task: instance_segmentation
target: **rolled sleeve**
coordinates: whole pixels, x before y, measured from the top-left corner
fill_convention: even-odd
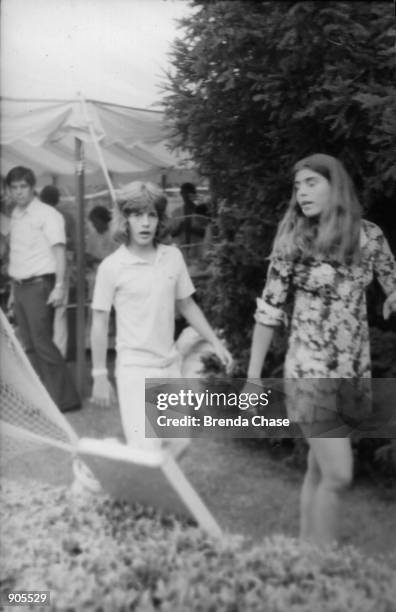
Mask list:
[[[98,266],[95,283],[92,302],[91,306],[92,310],[99,310],[109,312],[113,304],[115,291],[115,276],[114,271],[106,259]]]
[[[53,246],[57,244],[66,244],[66,240],[65,223],[63,216],[58,212],[50,208],[46,212],[46,213],[43,225],[43,232],[50,245]]]
[[[373,237],[375,248],[373,261],[375,274],[386,295],[388,296],[396,292],[396,263],[395,258],[385,237],[382,231],[378,226],[374,226]]]
[[[282,324],[287,322],[286,316],[282,309],[273,307],[262,299],[257,297],[256,301],[257,307],[254,317],[255,321],[260,324],[273,327],[274,326],[278,326]]]

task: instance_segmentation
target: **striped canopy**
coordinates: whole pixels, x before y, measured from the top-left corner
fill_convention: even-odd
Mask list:
[[[130,179],[147,176],[186,164],[186,159],[169,150],[169,131],[166,126],[163,112],[128,107],[91,100],[27,100],[5,98],[1,99],[1,129],[0,140],[2,147],[1,170],[3,177],[14,165],[24,165],[30,167],[38,177],[45,175],[74,175],[74,153],[76,137],[84,142],[85,172],[90,175],[99,171],[100,165],[93,141],[93,135],[100,146],[107,169],[113,176],[127,175]]]

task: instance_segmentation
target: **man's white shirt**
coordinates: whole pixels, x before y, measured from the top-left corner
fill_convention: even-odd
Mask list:
[[[35,198],[23,209],[15,207],[11,216],[9,229],[10,237],[9,272],[10,277],[18,280],[56,272],[56,262],[52,247],[58,244],[66,245],[65,226],[63,216],[52,207]]]

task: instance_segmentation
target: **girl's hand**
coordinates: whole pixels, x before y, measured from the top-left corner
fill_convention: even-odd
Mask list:
[[[387,320],[391,314],[395,313],[396,311],[396,291],[394,291],[387,297],[384,303],[383,308],[383,316],[385,320]]]
[[[233,364],[233,360],[232,356],[226,348],[221,342],[220,340],[216,340],[212,345],[217,356],[226,369],[227,375],[231,370]]]
[[[263,386],[261,378],[250,378],[248,377],[239,395],[244,394],[249,397],[253,394],[258,395],[263,390]],[[248,410],[251,415],[259,415],[260,413],[258,407],[255,405],[251,405]]]
[[[99,376],[95,376],[93,382],[92,392],[90,400],[95,403],[102,407],[109,407],[115,403],[115,393],[114,389],[109,380],[106,374],[104,374]]]

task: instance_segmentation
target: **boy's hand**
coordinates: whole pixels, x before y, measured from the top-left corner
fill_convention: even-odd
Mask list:
[[[94,377],[91,397],[90,400],[95,403],[102,407],[110,407],[111,405],[116,403],[116,398],[114,389],[108,378],[106,374]]]

